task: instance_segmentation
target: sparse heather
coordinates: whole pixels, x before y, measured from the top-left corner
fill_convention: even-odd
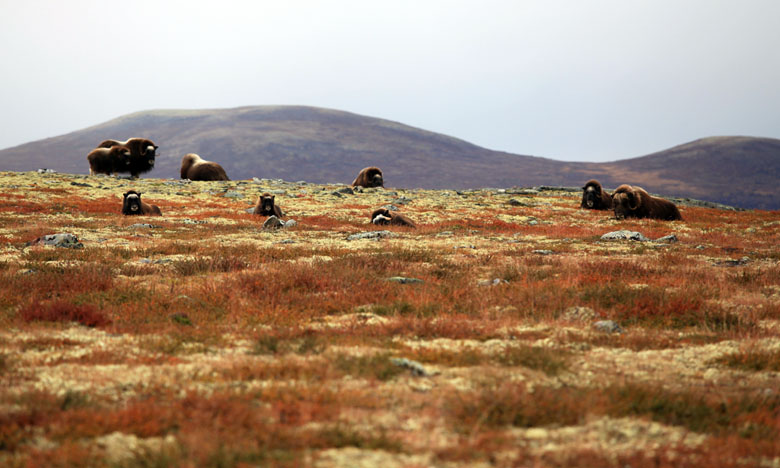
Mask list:
[[[579,193],[552,190],[527,195],[495,189],[470,191],[371,189],[356,194],[333,194],[342,187],[266,180],[194,183],[157,179],[131,180],[61,174],[0,173],[0,466],[48,466],[350,466],[731,467],[780,465],[780,213],[767,211],[733,211],[681,206],[683,221],[615,220],[610,213],[579,210]],[[379,238],[348,240],[349,235],[380,229],[368,223],[370,211],[395,203],[419,228],[384,226]],[[264,231],[262,219],[247,213],[262,192],[271,192],[295,227]],[[121,217],[122,193],[131,188],[143,192],[145,201],[160,206],[164,217]],[[625,228],[655,240],[674,233],[678,242],[603,241],[602,234]],[[83,248],[57,248],[31,242],[55,232],[75,234]]]

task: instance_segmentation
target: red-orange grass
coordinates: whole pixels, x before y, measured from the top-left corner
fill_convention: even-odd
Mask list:
[[[22,309],[19,313],[20,317],[26,322],[40,321],[53,322],[76,322],[89,327],[101,327],[110,324],[110,319],[102,312],[90,304],[78,305],[65,301],[57,300],[43,303],[36,301]]]

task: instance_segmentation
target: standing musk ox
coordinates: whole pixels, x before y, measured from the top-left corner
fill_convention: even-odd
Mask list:
[[[109,148],[97,148],[91,151],[87,156],[90,167],[90,175],[101,174],[114,175],[118,172],[126,172],[131,162],[131,150],[125,146],[116,145]]]
[[[356,179],[352,182],[352,186],[369,187],[384,187],[382,171],[376,167],[368,167],[361,170]]]
[[[181,169],[181,179],[188,179],[194,181],[226,181],[230,180],[225,171],[218,163],[204,160],[198,155],[194,153],[189,153],[182,158]]]
[[[141,193],[131,190],[123,194],[123,198],[122,215],[141,215],[162,216],[161,210],[157,205],[147,204],[141,200]]]
[[[612,209],[612,197],[605,191],[597,180],[592,179],[587,182],[583,188],[583,195],[581,204],[581,208],[597,210],[607,210]]]
[[[156,151],[159,147],[150,140],[142,138],[131,138],[123,142],[110,139],[102,141],[97,148],[110,148],[118,145],[128,147],[131,153],[130,163],[127,167],[119,172],[129,172],[131,176],[137,178],[139,174],[147,172],[153,169],[155,163]]]
[[[394,213],[385,208],[381,208],[374,211],[371,215],[371,222],[376,225],[392,225],[405,226],[414,228],[416,227],[413,221],[409,218],[401,214]]]
[[[275,204],[275,196],[268,193],[263,193],[259,198],[257,204],[254,209],[253,214],[257,215],[266,216],[275,216],[280,219],[283,217],[283,213],[280,207]]]
[[[612,202],[616,218],[620,219],[625,218],[650,218],[664,220],[681,220],[682,218],[678,209],[673,203],[667,200],[651,196],[641,187],[624,184],[618,187],[612,195]]]

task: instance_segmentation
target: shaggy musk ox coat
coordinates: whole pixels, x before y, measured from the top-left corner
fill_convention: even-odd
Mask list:
[[[90,167],[90,175],[101,174],[113,175],[119,172],[127,172],[127,168],[131,163],[131,151],[125,146],[116,145],[109,148],[97,148],[91,151],[87,156]]]
[[[649,195],[645,190],[640,187],[627,185],[625,184],[618,187],[612,195],[612,201],[615,215],[618,219],[627,218],[650,218],[664,220],[681,220],[682,218],[678,209],[672,202]]]
[[[182,158],[181,169],[181,179],[189,179],[193,181],[226,181],[230,180],[225,171],[218,163],[204,160],[198,155],[194,153],[189,153]]]
[[[395,213],[383,208],[373,211],[371,216],[372,223],[378,225],[394,225],[412,227],[412,228],[416,227],[413,221],[409,218],[401,214]]]
[[[592,179],[587,182],[583,188],[583,195],[581,204],[581,208],[599,210],[607,210],[612,209],[612,198],[602,187],[598,181]]]
[[[130,163],[127,167],[119,172],[129,172],[132,177],[138,177],[139,174],[147,172],[153,169],[155,163],[156,151],[159,147],[150,140],[143,138],[131,138],[123,142],[110,139],[102,141],[97,148],[110,148],[114,146],[126,146],[131,151]]]
[[[275,196],[265,193],[259,197],[257,204],[254,209],[253,214],[257,215],[266,216],[275,216],[278,218],[283,218],[283,213],[280,207],[275,204]]]
[[[132,190],[123,194],[123,200],[122,215],[152,215],[161,216],[162,214],[160,208],[156,205],[148,204],[142,201],[141,200],[141,193]]]
[[[368,167],[361,170],[356,179],[352,182],[352,186],[371,187],[383,187],[383,178],[382,171],[376,167]]]

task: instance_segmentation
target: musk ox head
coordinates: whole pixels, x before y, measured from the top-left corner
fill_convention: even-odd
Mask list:
[[[371,215],[371,219],[373,224],[378,225],[385,225],[390,224],[392,217],[391,213],[387,209],[381,208],[383,209],[378,209],[374,211]]]
[[[123,201],[122,214],[127,215],[142,215],[141,193],[132,190],[123,194]]]
[[[260,196],[259,203],[260,209],[262,213],[268,213],[273,214],[274,212],[275,196],[265,193]]]
[[[130,149],[125,146],[120,146],[119,145],[111,147],[109,154],[113,156],[115,163],[115,167],[120,168],[128,167],[131,163],[131,153]]]
[[[591,209],[597,206],[601,195],[601,189],[600,185],[592,183],[594,181],[589,181],[583,188],[583,205],[586,207]]]
[[[642,193],[637,188],[624,184],[617,188],[612,195],[613,210],[617,219],[622,219],[628,217],[637,217],[636,215],[642,204]]]

